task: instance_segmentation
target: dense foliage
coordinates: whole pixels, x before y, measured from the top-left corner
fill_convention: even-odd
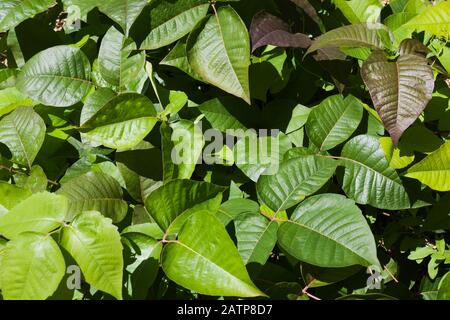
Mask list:
[[[450,0],[108,0],[1,0],[0,9],[0,290],[2,299],[198,299],[228,297],[287,299],[450,299],[450,102]]]

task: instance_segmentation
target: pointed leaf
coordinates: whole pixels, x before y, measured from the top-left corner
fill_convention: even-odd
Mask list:
[[[450,141],[445,142],[439,149],[430,154],[418,163],[409,168],[405,176],[416,179],[420,181],[434,190],[441,191],[450,191]]]
[[[151,50],[163,47],[172,43],[188,34],[202,18],[204,18],[207,13],[210,4],[205,0],[179,0],[175,2],[168,0],[156,1],[150,12],[150,21],[151,29],[150,33],[141,45],[141,49]]]
[[[211,16],[198,25],[189,36],[186,48],[189,62],[195,72],[208,82],[227,92],[243,99],[250,105],[249,79],[250,51],[250,41],[246,26],[237,13],[230,7],[220,7],[215,15]]]
[[[353,201],[337,194],[321,194],[307,199],[296,208],[289,221],[284,222],[280,227],[278,233],[278,240],[281,247],[299,260],[322,267],[345,267],[357,264],[365,266],[380,265],[377,257],[375,240],[367,223],[361,212]]]
[[[342,151],[343,162],[345,166],[345,170],[342,187],[348,197],[360,204],[369,204],[377,208],[384,209],[393,210],[409,208],[410,206],[408,195],[397,173],[394,169],[390,168],[382,147],[376,137],[365,135],[360,135],[347,142]]]
[[[396,62],[392,62],[388,61],[383,52],[376,51],[372,54],[369,59],[364,62],[361,72],[364,81],[369,89],[373,103],[385,126],[392,138],[395,146],[396,146],[403,132],[415,121],[431,99],[434,87],[434,78],[432,70],[425,58],[415,54],[410,54],[400,55]]]
[[[64,258],[58,246],[52,238],[47,235],[27,232],[8,242],[3,256],[0,275],[2,287],[2,295],[7,300],[45,300],[55,292],[65,273],[65,263]]]
[[[350,94],[345,98],[341,95],[334,95],[322,101],[319,106],[312,109],[306,125],[307,134],[311,141],[321,150],[328,150],[333,148],[348,139],[358,127],[363,115],[363,109],[362,102]]]
[[[61,244],[70,254],[75,260],[80,267],[87,282],[96,288],[110,294],[118,299],[122,299],[122,277],[123,267],[122,246],[117,228],[112,224],[110,219],[103,217],[100,213],[91,211],[80,214],[74,220],[70,226],[64,228],[61,240]]]
[[[251,297],[265,295],[258,290],[252,282],[237,250],[224,227],[217,218],[206,211],[197,211],[186,223],[180,233],[177,241],[167,244],[163,250],[162,257],[162,267],[168,277],[180,285],[202,294],[220,296]]]
[[[35,100],[43,104],[58,107],[67,107],[75,104],[81,100],[88,92],[92,85],[89,79],[91,69],[89,60],[81,50],[73,46],[57,46],[42,51],[37,54],[28,61],[22,69],[17,80],[17,88]]]
[[[19,107],[10,114],[4,117],[0,122],[0,142],[4,143],[10,150],[12,154],[12,160],[19,164],[31,167],[44,141],[46,129],[45,123],[39,115],[34,111],[32,107]],[[29,138],[33,136],[33,140]]]

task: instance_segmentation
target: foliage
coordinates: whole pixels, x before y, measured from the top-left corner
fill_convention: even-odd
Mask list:
[[[0,299],[173,299],[240,298],[277,299],[449,299],[450,295],[450,50],[450,0],[402,0],[138,0],[118,1],[68,0],[3,0],[0,4]],[[75,265],[81,272],[80,286],[70,286],[74,276],[69,273]]]

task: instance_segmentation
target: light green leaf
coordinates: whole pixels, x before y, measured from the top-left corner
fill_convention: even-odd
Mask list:
[[[379,140],[382,147],[385,153],[387,161],[389,162],[389,166],[394,169],[401,169],[406,167],[414,161],[415,157],[413,152],[409,150],[397,147],[398,148],[394,147],[393,143],[391,138],[387,137],[383,137],[379,139]]]
[[[81,50],[72,46],[57,46],[39,52],[28,61],[22,69],[17,80],[17,88],[34,100],[46,105],[58,107],[67,107],[75,104],[81,100],[88,92],[91,88],[91,83],[89,80],[91,69],[89,60]]]
[[[442,278],[439,284],[438,288],[437,299],[440,300],[450,300],[450,272],[447,272]]]
[[[252,297],[264,295],[252,282],[237,250],[221,222],[211,214],[206,211],[199,211],[191,216],[179,234],[178,239],[166,245],[162,254],[162,266],[165,273],[171,280],[182,286],[202,294],[218,296]]]
[[[437,150],[430,154],[418,163],[409,168],[405,176],[416,179],[420,181],[434,190],[441,191],[450,191],[450,141],[447,141]]]
[[[342,12],[347,19],[352,23],[357,23],[366,22],[373,23],[377,22],[383,7],[379,0],[333,0],[333,2]]]
[[[147,97],[136,93],[124,93],[110,100],[86,122],[81,127],[85,138],[111,148],[119,149],[132,148],[144,139],[150,133],[157,121],[156,112],[152,103]]]
[[[303,145],[304,133],[303,126],[306,124],[312,109],[301,105],[297,105],[293,110],[291,119],[289,122],[285,133],[296,147],[302,147]]]
[[[220,7],[215,15],[211,16],[198,25],[189,36],[186,49],[189,63],[195,72],[201,76],[204,80],[227,92],[243,99],[250,105],[249,78],[250,52],[250,42],[248,32],[244,23],[236,12],[230,7]]]
[[[245,264],[258,263],[256,264],[264,265],[271,254],[274,247],[277,241],[277,237],[278,223],[275,221],[270,221],[265,217],[258,213],[256,214],[250,213],[237,216],[234,221],[238,250]]]
[[[18,164],[25,165],[31,168],[32,164],[44,141],[46,129],[45,123],[39,115],[34,111],[32,107],[19,107],[10,114],[4,117],[0,122],[0,142],[4,143],[10,150],[13,156],[12,160]],[[33,140],[29,138],[33,136]]]
[[[345,267],[357,264],[365,266],[380,265],[377,257],[375,240],[363,215],[353,201],[337,194],[321,194],[307,199],[296,208],[290,219],[281,225],[278,232],[278,241],[281,247],[293,256],[302,261],[322,267]]]
[[[259,214],[259,204],[256,202],[248,199],[238,198],[233,198],[223,203],[219,209],[216,216],[226,227],[229,223],[233,220],[241,215],[250,214]]]
[[[13,185],[3,181],[0,181],[0,204],[7,209],[11,209],[22,201],[31,196],[32,192],[29,190],[21,188],[15,185]]]
[[[82,125],[90,119],[110,101],[117,96],[111,89],[107,88],[99,88],[99,89],[90,94],[86,99],[81,112],[80,119],[80,125]]]
[[[149,21],[151,26],[151,30],[149,34],[142,44],[140,49],[153,50],[166,46],[187,35],[194,27],[208,12],[209,4],[206,0],[179,0],[175,2],[168,0],[156,1],[154,6],[151,8]]]
[[[199,75],[194,71],[189,63],[186,52],[186,44],[185,40],[181,39],[160,63],[162,65],[166,65],[174,67],[184,72],[196,80],[203,81]]]
[[[29,175],[17,174],[14,179],[17,186],[22,188],[27,189],[34,193],[42,192],[47,190],[48,181],[44,171],[41,166],[36,165],[31,168]]]
[[[61,244],[75,260],[80,267],[87,282],[96,288],[110,294],[118,299],[122,299],[122,277],[123,267],[122,246],[117,228],[112,224],[110,219],[104,217],[98,212],[91,211],[82,213],[75,218],[71,225],[64,228],[62,235]]]
[[[328,150],[333,148],[348,139],[358,127],[363,115],[363,109],[362,102],[350,94],[345,98],[341,95],[335,95],[327,98],[320,103],[317,107],[313,108],[309,116],[306,126],[306,130],[309,138],[320,150]]]
[[[22,22],[32,17],[37,14],[45,11],[54,4],[54,0],[2,0],[0,7],[0,32],[5,32],[12,29],[18,25]]]
[[[423,12],[412,19],[401,28],[412,29],[418,31],[428,31],[438,36],[449,37],[450,35],[450,2],[445,1],[435,5],[431,5],[426,8]]]
[[[192,175],[198,162],[199,162],[205,142],[201,128],[198,125],[191,121],[183,119],[170,125],[172,129],[171,140],[173,144],[173,147],[171,151],[171,160],[177,167],[178,173],[176,178],[181,179],[189,179]]]
[[[133,53],[137,48],[135,42],[130,38],[126,38],[123,34],[112,26],[105,35],[101,43],[98,59],[99,68],[102,78],[117,88],[118,92],[129,91],[141,92],[144,83],[148,77],[145,72],[144,68],[145,64],[145,55],[143,52],[134,54]]]
[[[332,159],[316,155],[304,155],[295,157],[282,162],[278,171],[275,175],[265,175],[261,176],[256,185],[258,198],[271,209],[277,212],[287,209],[302,201],[305,197],[314,193],[320,189],[333,175],[339,162]]]
[[[106,174],[90,172],[70,180],[62,185],[56,193],[64,195],[69,199],[69,212],[66,220],[72,220],[75,216],[84,211],[95,210],[110,218],[115,222],[120,222],[126,215],[128,208],[127,203],[122,200],[123,194],[122,190],[118,182],[112,177]]]
[[[15,87],[6,88],[0,91],[0,116],[2,116],[9,113],[15,109],[20,106],[32,106],[34,105],[33,101],[19,91]]]
[[[3,297],[7,300],[45,300],[55,292],[65,273],[65,263],[64,258],[58,246],[50,236],[28,232],[22,234],[13,240],[9,241],[3,254],[0,276],[1,280]]]
[[[342,151],[342,156],[345,169],[342,188],[348,196],[360,204],[369,204],[377,208],[393,210],[409,208],[410,204],[408,195],[396,171],[390,167],[380,143],[376,137],[365,135],[360,135],[347,142]]]
[[[330,31],[320,36],[314,40],[307,53],[310,53],[320,49],[332,47],[365,47],[373,49],[383,49],[385,45],[389,40],[389,34],[387,29],[384,25],[377,23],[366,24],[356,24],[344,26]]]
[[[16,237],[21,233],[30,231],[34,232],[45,233],[52,231],[63,224],[67,213],[68,203],[66,197],[46,192],[42,192],[33,195],[20,202],[15,206],[6,214],[0,217],[0,234],[11,240]]]
[[[163,230],[167,230],[170,225],[176,218],[195,206],[215,197],[220,193],[224,191],[224,188],[205,182],[189,180],[173,180],[151,193],[145,201],[145,205],[148,212]]]

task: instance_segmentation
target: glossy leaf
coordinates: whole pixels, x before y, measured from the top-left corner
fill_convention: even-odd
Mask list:
[[[295,209],[290,219],[281,225],[278,234],[278,241],[281,247],[298,259],[314,265],[325,267],[344,267],[359,264],[365,266],[375,265],[379,266],[376,250],[375,240],[367,223],[361,212],[354,202],[341,195],[333,194],[322,194],[307,199]]]
[[[34,16],[35,15],[45,11],[54,4],[54,0],[3,0],[0,9],[0,32],[5,32],[15,27],[23,21]]]
[[[177,240],[165,246],[162,255],[162,266],[164,271],[170,279],[183,286],[202,294],[221,296],[252,297],[263,295],[252,282],[237,250],[225,229],[218,219],[206,211],[198,211],[186,223],[180,233]]]

